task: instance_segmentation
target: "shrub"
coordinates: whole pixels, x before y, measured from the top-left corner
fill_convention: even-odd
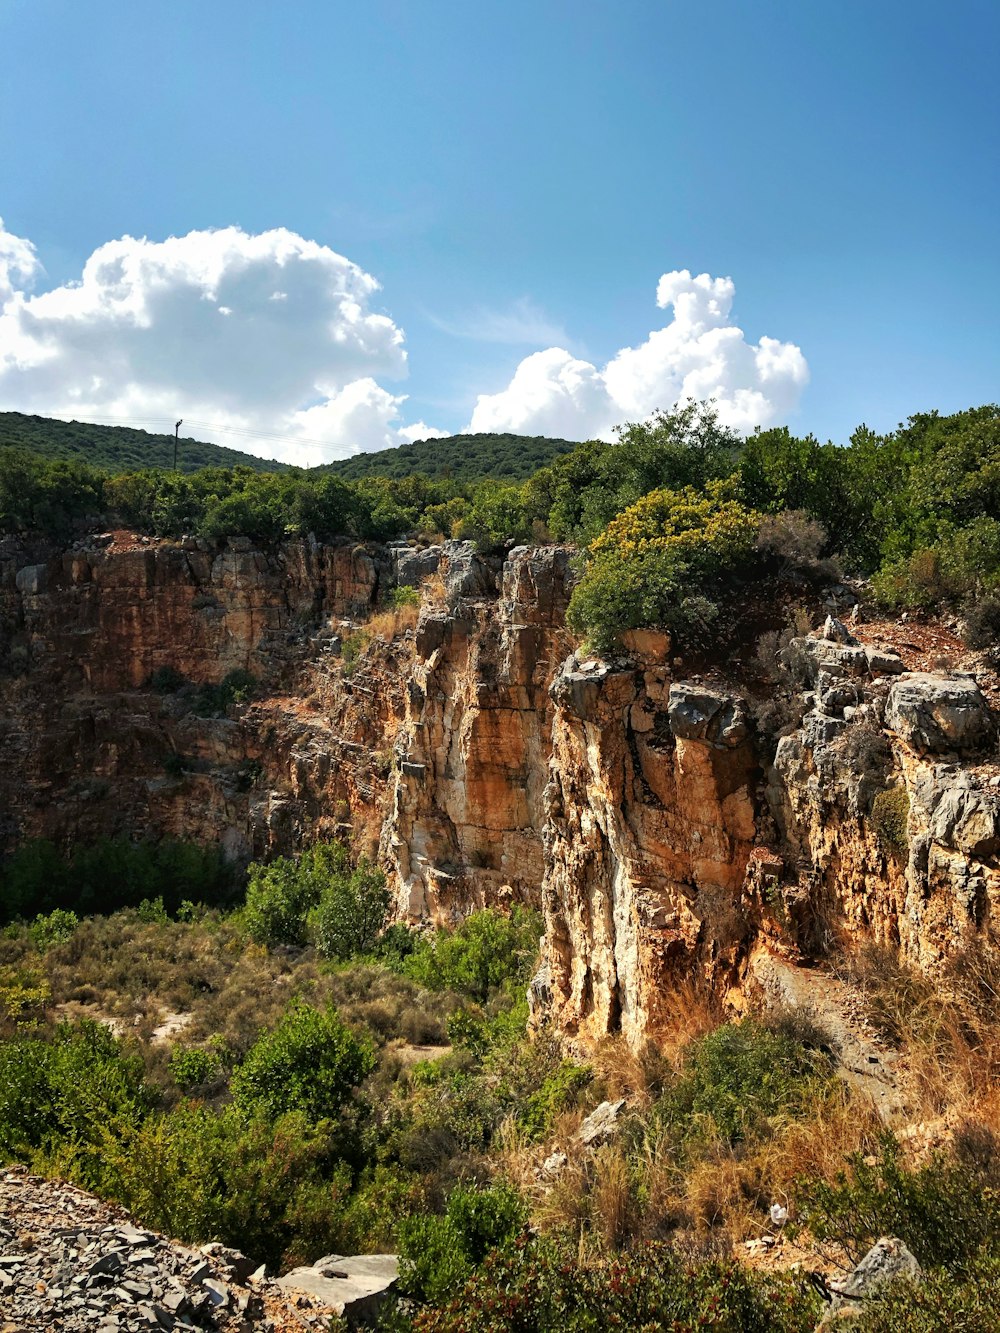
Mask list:
[[[993,591],[967,603],[964,609],[963,641],[970,649],[981,649],[991,647],[1000,643],[1000,592]]]
[[[311,1122],[338,1116],[356,1087],[374,1068],[375,1060],[370,1041],[359,1039],[340,1019],[332,1008],[322,1012],[297,1000],[293,1002],[273,1032],[261,1035],[230,1082],[235,1103],[248,1113],[262,1113],[274,1119],[287,1112],[299,1111]]]
[[[455,931],[439,930],[431,940],[421,939],[402,966],[403,973],[431,990],[452,989],[480,1002],[484,1002],[492,991],[514,981],[526,981],[537,953],[541,924],[537,914],[518,906],[509,916],[493,908],[470,915]]]
[[[528,1216],[526,1205],[520,1195],[508,1185],[499,1184],[485,1189],[457,1188],[449,1195],[444,1216],[420,1215],[406,1219],[399,1228],[401,1290],[415,1299],[434,1302],[444,1300],[457,1289],[488,1253],[507,1244],[526,1228]]]
[[[74,912],[56,908],[51,913],[38,915],[28,928],[30,937],[36,949],[40,952],[44,952],[54,945],[68,940],[79,925],[79,919]]]
[[[756,543],[759,549],[780,559],[790,568],[818,572],[820,568],[820,555],[828,539],[828,534],[821,523],[802,510],[784,510],[779,513],[762,515]]]
[[[876,794],[872,802],[870,819],[883,852],[898,855],[904,853],[908,846],[908,832],[909,798],[905,787],[901,785],[883,790]]]
[[[348,677],[354,673],[362,653],[369,640],[369,634],[363,630],[358,630],[344,638],[341,649],[341,658],[343,665],[343,674]]]
[[[658,1109],[661,1117],[683,1135],[701,1134],[708,1123],[729,1144],[767,1134],[776,1118],[801,1115],[823,1092],[830,1072],[829,1058],[779,1032],[771,1031],[750,1021],[721,1026],[691,1046],[678,1080],[665,1094]]]
[[[331,1136],[309,1125],[301,1115],[286,1115],[276,1119],[246,1115],[235,1105],[217,1111],[195,1103],[184,1103],[167,1114],[154,1114],[137,1127],[111,1135],[107,1146],[107,1192],[146,1225],[193,1244],[215,1239],[242,1249],[275,1268],[304,1263],[352,1244],[345,1223],[351,1180],[349,1169],[336,1162]]]
[[[406,585],[401,585],[392,590],[389,598],[391,606],[398,610],[409,607],[420,607],[420,593],[417,588]]]
[[[346,848],[335,842],[323,843],[317,842],[297,859],[280,857],[267,864],[255,862],[248,867],[248,884],[243,920],[247,932],[255,942],[271,947],[282,944],[303,946],[309,938],[308,917],[333,879],[349,874],[349,857]]]
[[[170,665],[165,665],[155,669],[152,673],[150,679],[150,687],[155,691],[162,693],[174,693],[185,685],[185,678],[176,668]]]
[[[384,927],[390,900],[384,874],[363,858],[351,874],[337,873],[325,888],[312,916],[311,927],[318,950],[324,957],[341,961],[371,951]]]
[[[727,576],[740,565],[750,569],[761,516],[730,497],[729,488],[713,481],[702,494],[689,487],[681,491],[659,490],[651,492],[615,518],[590,547],[590,564],[573,593],[568,613],[570,627],[586,635],[602,650],[610,649],[624,630],[653,626],[667,629],[682,641],[701,641],[719,615],[715,600],[724,589]]]
[[[988,1153],[946,1156],[940,1153],[921,1168],[909,1172],[903,1166],[899,1146],[891,1134],[884,1134],[874,1156],[855,1154],[833,1184],[817,1179],[799,1181],[800,1209],[804,1220],[819,1240],[835,1239],[856,1263],[879,1236],[895,1235],[903,1239],[921,1264],[959,1272],[982,1251],[994,1249],[1000,1229],[1000,1160],[995,1139]]]
[[[819,1296],[797,1275],[756,1273],[736,1261],[695,1262],[684,1258],[667,1245],[647,1245],[605,1261],[584,1258],[578,1251],[544,1239],[512,1242],[494,1252],[443,1305],[418,1311],[411,1324],[416,1333],[573,1333],[599,1333],[610,1328],[641,1330],[715,1328],[731,1333],[812,1333],[821,1310]]]
[[[174,1046],[169,1059],[169,1069],[178,1086],[186,1092],[193,1088],[207,1083],[219,1074],[221,1067],[219,1052],[200,1048]]]
[[[53,1151],[63,1144],[72,1144],[77,1175],[88,1188],[99,1189],[102,1177],[102,1144],[107,1126],[140,1124],[151,1104],[151,1093],[144,1080],[142,1058],[118,1041],[105,1026],[88,1021],[77,1024],[60,1024],[48,1039],[37,1036],[20,1036],[0,1044],[0,1158],[32,1161],[36,1150]]]
[[[205,717],[225,715],[231,706],[245,703],[253,699],[258,692],[259,684],[255,676],[245,669],[235,669],[227,674],[218,685],[203,684],[199,689],[194,701],[194,710],[197,715]]]

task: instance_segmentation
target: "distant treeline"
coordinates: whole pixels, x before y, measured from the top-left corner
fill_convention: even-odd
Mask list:
[[[505,480],[524,480],[559,456],[579,447],[576,443],[562,439],[498,433],[481,433],[418,441],[387,450],[359,454],[326,465],[322,468],[350,481],[377,475],[399,479],[415,474],[421,474],[433,478],[472,481],[487,477]]]
[[[602,644],[634,625],[660,625],[683,637],[710,628],[728,587],[780,566],[822,574],[833,557],[846,572],[873,577],[873,589],[889,606],[927,606],[982,602],[1000,582],[1000,407],[985,406],[947,416],[921,413],[893,432],[880,436],[862,425],[842,447],[777,428],[742,438],[721,424],[710,405],[693,405],[621,428],[616,443],[589,441],[561,454],[525,480],[369,476],[351,482],[326,471],[257,472],[245,467],[206,468],[189,475],[150,469],[111,475],[82,463],[40,458],[22,449],[0,449],[0,530],[41,532],[62,540],[85,524],[122,523],[163,537],[194,533],[212,540],[239,534],[266,541],[311,532],[318,536],[384,540],[406,533],[473,539],[485,550],[512,542],[569,541],[587,549],[588,566],[571,608],[571,623]]]
[[[363,453],[309,470],[311,474],[331,473],[350,481],[377,475],[398,479],[417,473],[433,478],[472,481],[488,476],[521,481],[555,458],[577,447],[574,442],[546,437],[485,433],[423,440],[390,449]],[[110,473],[174,467],[174,434],[154,433],[131,427],[72,422],[14,412],[0,412],[0,446],[24,449],[44,457],[82,463]],[[228,468],[244,467],[264,473],[292,470],[289,464],[182,436],[177,447],[177,470],[189,474],[207,467]]]
[[[24,449],[48,458],[80,462],[105,471],[117,472],[147,468],[170,468],[174,464],[174,433],[153,433],[137,428],[65,421],[15,412],[0,412],[0,446]],[[182,436],[177,444],[177,469],[187,474],[206,467],[248,467],[256,471],[283,471],[288,465],[236,450]]]

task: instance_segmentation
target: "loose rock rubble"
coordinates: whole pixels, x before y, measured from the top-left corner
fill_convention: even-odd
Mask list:
[[[68,1185],[36,1177],[17,1167],[0,1172],[0,1333],[145,1333],[149,1330],[212,1330],[218,1333],[280,1333],[326,1326],[331,1307],[304,1311],[287,1295],[244,1255],[214,1243],[194,1250],[136,1225],[126,1213]]]

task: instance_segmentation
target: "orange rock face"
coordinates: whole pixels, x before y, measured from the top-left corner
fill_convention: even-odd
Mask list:
[[[857,644],[842,626],[792,643],[804,717],[766,763],[738,687],[679,678],[665,635],[637,634],[623,657],[603,662],[578,649],[564,625],[574,569],[566,548],[515,549],[503,560],[482,558],[466,542],[418,552],[299,541],[260,551],[241,541],[210,549],[198,542],[114,545],[58,552],[4,542],[0,552],[0,851],[41,835],[67,846],[111,835],[191,838],[220,845],[236,860],[296,851],[318,837],[352,836],[358,849],[380,855],[402,920],[449,922],[481,906],[525,902],[542,908],[542,965],[532,987],[534,1017],[582,1047],[612,1031],[638,1045],[669,1027],[679,996],[693,985],[739,1004],[748,960],[771,948],[792,959],[875,938],[927,970],[941,971],[961,950],[988,942],[1000,913],[1000,777],[990,691],[967,675],[907,673],[894,653]],[[388,613],[368,622],[382,592],[404,568],[426,578],[439,565],[439,591],[426,594],[415,631]],[[255,697],[223,709],[199,692],[239,668],[258,679]],[[164,667],[187,682],[171,692],[148,684]]]

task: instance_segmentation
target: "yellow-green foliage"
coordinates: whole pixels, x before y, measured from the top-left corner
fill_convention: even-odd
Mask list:
[[[660,489],[651,492],[620,514],[592,544],[590,549],[594,556],[613,554],[624,560],[653,553],[671,554],[686,560],[703,561],[707,553],[718,560],[728,560],[750,552],[759,529],[761,516],[732,498],[732,488],[727,482],[709,482],[703,492],[687,487],[681,490]]]
[[[709,632],[720,611],[716,600],[724,588],[726,575],[738,566],[752,565],[761,515],[734,499],[730,482],[709,482],[704,489],[654,490],[621,513],[591,545],[589,568],[575,591],[569,611],[569,623],[601,649],[611,648],[622,630],[654,626],[665,628],[681,639],[695,640]]]
[[[872,803],[871,820],[881,847],[888,852],[904,852],[908,846],[907,824],[909,811],[909,799],[905,788],[901,786],[886,789],[877,793]]]

